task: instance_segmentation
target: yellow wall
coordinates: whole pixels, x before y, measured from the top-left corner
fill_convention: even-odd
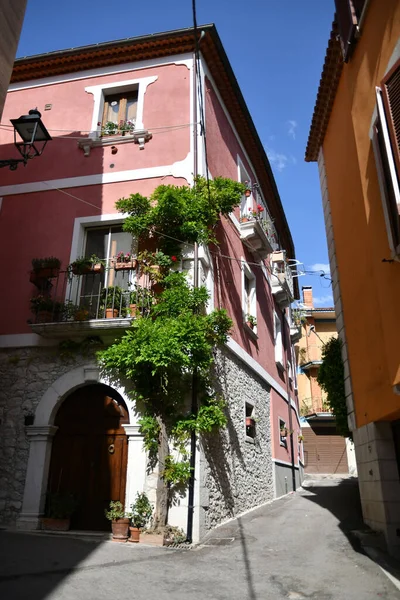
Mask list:
[[[355,408],[357,428],[371,421],[394,418],[400,416],[400,396],[394,394],[393,385],[400,383],[400,263],[383,263],[382,259],[391,257],[384,219],[372,144],[369,136],[375,105],[375,86],[380,84],[400,35],[400,2],[396,0],[371,0],[363,30],[349,63],[344,65],[323,147],[340,285]]]

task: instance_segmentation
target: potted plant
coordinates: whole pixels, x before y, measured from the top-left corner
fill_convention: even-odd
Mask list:
[[[286,427],[281,427],[280,430],[280,437],[282,438],[286,438],[288,434],[288,431]]]
[[[304,436],[301,434],[299,434],[298,437],[298,442],[303,442],[304,440]]]
[[[115,257],[113,264],[115,271],[125,270],[129,270],[136,269],[137,265],[137,261],[130,252],[126,253],[120,251]]]
[[[35,318],[36,323],[42,323],[55,322],[59,320],[63,310],[63,304],[55,301],[49,297],[40,294],[30,299],[31,311],[35,314],[36,320]]]
[[[56,277],[58,276],[60,271],[61,263],[60,259],[53,257],[39,258],[32,259],[32,270],[30,274],[30,282],[36,285],[42,285],[43,280]]]
[[[246,427],[255,427],[255,419],[252,417],[246,417]]]
[[[135,289],[130,292],[129,301],[129,305],[130,313],[131,317],[143,316],[147,314],[153,301],[154,296],[150,290],[137,284],[133,284]]]
[[[81,275],[91,273],[100,273],[104,272],[105,265],[105,261],[102,260],[95,255],[90,256],[92,257],[81,257],[77,258],[74,262],[69,265],[68,270],[75,275]]]
[[[127,133],[131,133],[134,129],[135,125],[135,121],[133,120],[121,120],[119,123],[118,129],[122,136],[124,136],[126,132]]]
[[[111,501],[109,505],[109,511],[105,510],[105,515],[107,519],[111,521],[113,541],[120,541],[126,542],[128,538],[129,518],[126,516],[124,508],[120,501]]]
[[[249,314],[246,314],[246,323],[249,328],[253,330],[257,323],[256,319],[253,315]]]
[[[130,536],[129,541],[136,543],[139,543],[141,530],[145,527],[151,518],[153,510],[146,494],[144,493],[137,493],[136,501],[131,505],[130,522]]]
[[[117,318],[121,310],[121,315],[125,316],[126,312],[125,303],[125,299],[123,296],[123,290],[118,286],[110,286],[103,289],[101,294],[100,303],[100,312],[104,312],[104,318],[108,319]]]
[[[48,492],[46,499],[45,515],[41,520],[41,526],[43,530],[64,531],[70,530],[70,519],[77,507],[78,503],[76,498],[73,494],[57,492]]]
[[[107,136],[116,135],[118,132],[118,124],[111,121],[107,121],[103,127],[101,131],[101,135],[103,136]]]

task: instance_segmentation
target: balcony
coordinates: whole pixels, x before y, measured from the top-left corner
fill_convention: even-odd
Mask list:
[[[70,271],[59,272],[55,276],[34,282],[39,292],[31,301],[32,318],[29,324],[33,332],[46,338],[61,339],[83,339],[89,336],[100,336],[104,341],[113,340],[131,326],[132,320],[146,316],[154,297],[154,286],[147,276],[138,278],[135,270],[129,266],[117,273],[112,265],[107,269],[94,269],[87,273],[75,274]],[[104,287],[105,279],[109,284]],[[107,279],[104,278],[107,271]]]
[[[277,235],[274,226],[270,218],[267,214],[264,216],[242,217],[240,223],[240,237],[243,243],[253,252],[256,252],[263,260],[277,248]]]
[[[271,265],[272,269],[271,280],[272,292],[279,306],[283,309],[288,307],[294,301],[294,292],[292,272],[286,260],[286,254],[284,250],[274,251],[271,257]]]

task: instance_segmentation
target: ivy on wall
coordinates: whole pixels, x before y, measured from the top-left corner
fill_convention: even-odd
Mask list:
[[[324,345],[322,349],[322,363],[319,368],[317,380],[322,389],[327,393],[327,402],[331,410],[335,417],[337,430],[340,435],[351,438],[351,433],[348,427],[347,414],[347,407],[345,394],[344,377],[344,368],[341,351],[343,346],[340,338],[332,337]]]

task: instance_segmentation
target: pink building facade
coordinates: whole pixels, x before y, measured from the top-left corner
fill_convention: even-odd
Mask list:
[[[32,529],[39,527],[47,490],[62,485],[73,468],[62,444],[68,403],[84,406],[85,438],[91,445],[90,423],[96,409],[86,397],[111,398],[124,415],[113,443],[103,434],[109,452],[121,442],[121,451],[112,450],[105,490],[118,495],[128,508],[138,491],[146,491],[154,501],[156,474],[149,474],[136,414],[123,383],[113,384],[103,378],[90,351],[84,351],[93,340],[109,343],[128,328],[132,318],[120,310],[109,319],[96,308],[81,321],[68,316],[38,319],[29,306],[39,287],[30,281],[31,260],[52,255],[61,260],[61,273],[50,280],[55,299],[79,304],[83,298],[100,299],[103,288],[119,285],[127,295],[135,274],[115,272],[112,266],[117,252],[130,250],[132,242],[122,230],[124,216],[116,211],[115,201],[132,193],[150,195],[159,184],[192,185],[195,174],[226,177],[248,183],[249,193],[230,217],[222,219],[218,229],[218,249],[200,248],[200,279],[210,289],[210,307],[225,307],[235,323],[229,341],[217,358],[220,385],[228,404],[229,426],[212,448],[198,440],[193,538],[198,541],[210,527],[296,488],[302,480],[302,454],[297,393],[290,304],[297,293],[287,259],[294,259],[294,248],[269,165],[214,27],[206,26],[197,77],[193,57],[193,31],[185,30],[17,60],[0,128],[0,158],[8,158],[15,152],[9,120],[37,107],[52,138],[42,156],[15,171],[0,171],[0,265],[9,280],[0,315],[1,425],[6,461],[0,465],[0,512],[4,523]],[[80,257],[95,254],[107,263],[105,273],[91,276],[67,275],[67,266]],[[188,503],[186,496],[170,508],[170,523],[186,529]],[[121,117],[132,125],[127,130],[104,136],[105,124]],[[184,247],[181,268],[193,272],[193,249]],[[198,121],[203,106],[208,149],[206,158],[203,133]],[[102,512],[105,498],[99,498],[95,509]],[[202,97],[198,97],[196,77],[201,79]],[[255,419],[255,427],[246,427],[246,417]],[[259,219],[248,218],[260,205]],[[90,528],[83,515],[78,527]],[[248,325],[248,314],[255,318],[256,326]],[[73,342],[75,352],[62,351]]]

